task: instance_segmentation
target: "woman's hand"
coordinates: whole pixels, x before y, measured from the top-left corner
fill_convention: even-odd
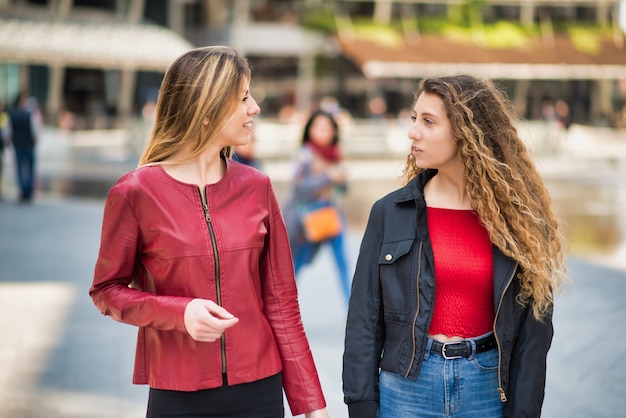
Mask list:
[[[329,418],[326,408],[322,408],[324,409],[321,409],[305,413],[305,418]]]
[[[218,339],[226,329],[231,327],[236,324],[239,320],[226,310],[212,301],[203,299],[194,299],[187,304],[184,314],[184,322],[186,330],[194,340],[204,342],[212,342]]]

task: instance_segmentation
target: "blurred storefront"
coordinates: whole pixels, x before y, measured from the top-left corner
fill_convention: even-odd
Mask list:
[[[308,111],[330,95],[356,118],[396,118],[410,106],[417,81],[424,76],[462,71],[496,79],[510,93],[522,119],[543,119],[546,104],[567,103],[571,122],[611,125],[613,116],[626,110],[626,50],[624,34],[619,25],[619,0],[241,0],[0,0],[0,101],[9,102],[20,89],[27,89],[40,103],[50,124],[66,113],[72,114],[76,128],[120,126],[129,117],[140,117],[142,107],[155,99],[163,73],[175,57],[195,46],[227,43],[249,58],[254,72],[253,91],[263,110],[263,118],[277,118],[293,111]],[[446,30],[442,17],[451,21],[468,12],[472,25],[469,34]],[[484,28],[492,24],[529,27],[528,34],[521,37],[519,27],[494,40]],[[560,28],[569,21],[601,28],[601,32],[572,33]],[[318,14],[329,17],[325,29],[310,24]],[[417,23],[426,21],[444,28],[435,34]],[[360,29],[356,24],[365,19],[379,26]],[[381,26],[393,31],[378,32]]]
[[[337,3],[342,5],[341,18],[337,20],[338,38],[341,54],[352,62],[373,88],[372,94],[384,98],[390,115],[397,114],[410,100],[406,80],[413,82],[427,76],[464,72],[494,79],[509,92],[522,119],[544,119],[547,106],[566,103],[569,110],[569,122],[620,126],[618,119],[626,109],[626,41],[619,22],[620,11],[626,14],[626,3],[618,0],[491,0],[487,1],[429,0],[388,0],[368,1],[344,0]],[[365,17],[379,24],[378,28],[394,26],[400,30],[374,32],[357,24]],[[437,33],[428,30],[439,24]],[[429,24],[430,28],[420,27],[418,23]],[[466,21],[455,26],[447,23]]]
[[[0,1],[0,100],[10,103],[20,90],[25,90],[39,102],[48,123],[55,124],[69,114],[75,129],[112,127],[138,112],[144,102],[155,99],[162,76],[169,64],[179,55],[194,46],[167,27],[144,22],[145,1],[141,0],[119,1],[76,1],[56,0],[52,1]]]

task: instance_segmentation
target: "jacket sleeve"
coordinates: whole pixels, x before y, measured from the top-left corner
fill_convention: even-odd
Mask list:
[[[124,195],[114,186],[109,193],[105,205],[99,253],[95,268],[94,277],[89,293],[94,303],[102,314],[111,316],[116,321],[143,327],[152,327],[164,330],[174,330],[187,333],[184,324],[184,310],[191,298],[162,296],[132,288],[131,284],[137,267],[137,262],[140,246],[140,228],[136,216]]]
[[[546,364],[547,354],[550,348],[553,335],[552,314],[552,309],[541,322],[534,318],[530,304],[522,310],[522,320],[518,336],[512,352],[510,370],[510,388],[507,395],[508,400],[504,405],[503,416],[513,418],[529,418],[540,417],[544,398],[546,378]]]
[[[379,281],[379,268],[378,264],[382,235],[382,212],[378,203],[373,206],[361,245],[354,276],[347,320],[343,361],[343,381],[344,401],[348,406],[349,416],[355,418],[373,418],[377,416],[379,397],[378,385],[379,375],[379,365],[385,334],[383,318],[383,311]]]
[[[260,263],[260,270],[262,285],[262,294],[265,314],[273,331],[283,367],[282,374],[284,390],[293,416],[323,408],[326,406],[314,361],[304,329],[301,317],[290,249],[285,226],[277,199],[268,178],[269,231]]]

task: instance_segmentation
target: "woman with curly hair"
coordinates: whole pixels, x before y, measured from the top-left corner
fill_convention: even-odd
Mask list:
[[[552,209],[550,196],[518,134],[506,97],[491,82],[464,75],[429,78],[420,83],[412,113],[413,122],[408,135],[412,143],[403,174],[406,185],[379,200],[373,206],[361,247],[353,282],[347,322],[343,371],[344,395],[351,417],[365,418],[442,417],[539,417],[544,397],[547,355],[553,335],[552,318],[553,296],[565,279],[565,250],[557,219]]]

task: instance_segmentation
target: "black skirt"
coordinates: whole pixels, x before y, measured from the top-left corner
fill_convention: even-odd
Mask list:
[[[231,386],[224,385],[218,388],[189,392],[166,390],[150,388],[147,412],[147,418],[238,418],[284,418],[284,411],[281,373],[273,376],[253,382]]]

